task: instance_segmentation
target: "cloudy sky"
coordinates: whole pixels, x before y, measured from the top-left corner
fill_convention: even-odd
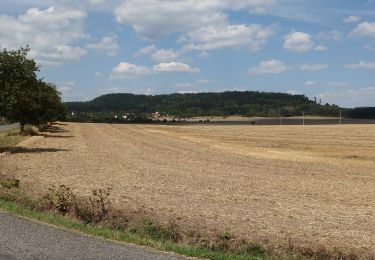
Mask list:
[[[65,101],[78,100],[87,100],[105,93],[125,92],[151,94],[181,92],[207,92],[231,90],[251,90],[296,93],[321,98],[323,102],[334,103],[346,107],[375,105],[375,0],[160,0],[84,0],[80,1],[66,0],[1,0],[0,19],[0,44],[2,48],[13,49],[28,45],[32,48],[30,54],[42,66],[40,76],[58,85]]]

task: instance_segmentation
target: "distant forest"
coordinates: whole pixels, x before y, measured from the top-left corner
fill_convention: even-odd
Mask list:
[[[177,94],[157,95],[113,94],[102,95],[88,102],[67,102],[65,104],[69,112],[81,117],[90,114],[91,116],[116,113],[125,113],[145,116],[157,112],[165,116],[187,117],[202,116],[229,116],[233,115],[248,116],[275,117],[282,116],[284,117],[305,115],[326,116],[339,116],[341,109],[343,115],[352,116],[356,118],[367,118],[367,111],[365,117],[360,117],[362,114],[361,110],[342,109],[337,105],[322,104],[303,95],[294,95],[282,93],[272,93],[249,91],[240,92],[238,91],[215,93]],[[370,109],[370,114],[375,112]]]
[[[348,112],[347,117],[351,118],[368,119],[375,119],[375,107],[359,107],[357,108],[356,108],[348,110]]]

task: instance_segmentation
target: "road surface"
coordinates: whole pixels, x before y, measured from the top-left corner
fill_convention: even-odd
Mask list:
[[[19,124],[17,123],[13,123],[15,124],[0,125],[0,131],[7,130],[19,127]]]
[[[6,213],[0,212],[0,260],[23,259],[146,259],[173,260],[182,259],[186,259],[181,256],[162,252],[137,246],[114,242],[102,239],[69,232],[64,230],[41,224],[29,220],[18,218]]]

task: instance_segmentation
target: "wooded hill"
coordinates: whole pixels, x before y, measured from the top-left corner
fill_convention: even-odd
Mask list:
[[[216,116],[231,115],[254,116],[266,116],[273,117],[281,115],[284,116],[298,116],[304,113],[307,115],[332,116],[338,116],[340,109],[337,105],[320,105],[315,101],[309,100],[305,95],[294,95],[282,93],[272,93],[249,91],[241,92],[237,91],[232,92],[212,93],[180,94],[154,95],[156,96],[145,95],[125,94],[109,94],[101,96],[87,102],[69,102],[65,103],[69,112],[81,113],[108,113],[115,112],[141,114],[150,114],[155,112],[159,112],[163,115],[168,115],[185,117],[200,116]]]

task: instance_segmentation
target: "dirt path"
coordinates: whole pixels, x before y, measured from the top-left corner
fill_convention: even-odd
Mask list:
[[[337,247],[347,250],[375,252],[375,126],[308,126],[304,127],[292,126],[158,126],[90,124],[67,124],[48,136],[20,151],[0,158],[0,173],[14,174],[31,193],[41,194],[54,184],[67,184],[82,195],[88,195],[93,188],[113,187],[113,201],[117,207],[134,212],[145,210],[163,222],[174,218],[183,228],[218,233],[227,230],[236,236],[267,243],[285,243],[290,237],[297,245]]]

